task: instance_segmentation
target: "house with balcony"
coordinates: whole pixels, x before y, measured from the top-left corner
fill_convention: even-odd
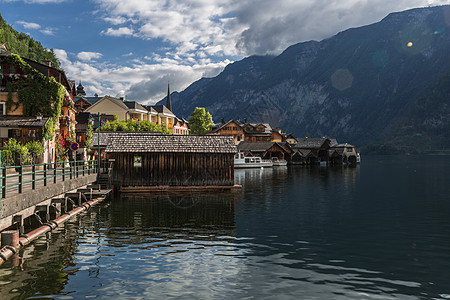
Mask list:
[[[43,162],[54,162],[56,153],[54,136],[46,140],[44,138],[44,133],[47,126],[53,126],[56,134],[67,134],[72,131],[75,132],[75,111],[73,105],[73,97],[76,92],[74,82],[68,80],[63,71],[52,67],[50,60],[45,60],[41,63],[14,55],[7,51],[2,49],[0,53],[0,147],[9,138],[14,138],[24,144],[29,141],[34,140],[42,141],[44,144],[44,149]],[[59,114],[59,122],[49,124],[52,116],[48,115],[52,108],[37,104],[24,106],[24,102],[19,101],[19,93],[30,87],[39,86],[43,81],[45,77],[50,78],[54,78],[56,82],[60,83],[64,89],[64,93]],[[11,90],[12,85],[16,88]]]

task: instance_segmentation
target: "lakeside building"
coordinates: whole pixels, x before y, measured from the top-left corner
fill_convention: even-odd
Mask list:
[[[221,136],[177,135],[166,135],[143,132],[116,133],[108,136],[107,141],[106,152],[113,162],[112,183],[118,190],[122,187],[169,186],[234,186],[234,154],[238,151],[231,137]]]
[[[23,105],[19,100],[17,91],[9,93],[7,87],[9,83],[22,84],[27,85],[22,81],[34,75],[28,74],[19,63],[9,63],[8,57],[11,53],[1,48],[0,57],[0,145],[2,148],[4,143],[8,138],[13,138],[24,144],[31,140],[44,141],[44,148],[43,163],[54,162],[56,157],[56,140],[54,136],[47,140],[43,140],[43,135],[45,128],[50,120],[49,116],[44,116],[39,112],[44,109],[37,106],[33,113],[25,112]],[[41,63],[30,60],[31,59],[21,58],[24,63],[48,78],[52,77],[64,87],[65,91],[58,124],[50,124],[54,127],[56,136],[61,136],[65,139],[70,137],[75,131],[75,110],[72,96],[76,95],[75,82],[68,80],[64,72],[58,69],[52,67],[50,60],[45,60]],[[9,98],[11,102],[8,104]]]

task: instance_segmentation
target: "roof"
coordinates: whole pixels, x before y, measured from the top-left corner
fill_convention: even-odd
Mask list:
[[[190,135],[166,135],[143,132],[127,132],[129,133],[117,135],[110,135],[107,143],[106,152],[111,153],[144,153],[148,152],[159,153],[165,152],[188,153],[228,153],[233,154],[237,152],[236,146],[232,137],[222,136]]]
[[[239,151],[263,152],[264,152],[269,149],[275,145],[276,145],[286,152],[290,152],[288,150],[283,147],[280,143],[276,142],[257,142],[255,143],[243,141],[236,146],[238,147]]]
[[[327,138],[301,138],[303,139],[299,139],[297,144],[293,147],[295,148],[308,149],[318,149],[322,147],[325,142],[328,142],[328,144],[330,140]]]
[[[121,99],[116,98],[107,95],[107,96],[102,97],[102,98],[91,106],[86,109],[88,111],[92,110],[97,104],[103,101],[108,100],[116,104],[125,110],[128,111],[128,108]],[[85,99],[87,98],[85,97],[84,97]]]
[[[0,127],[44,127],[48,121],[50,119],[47,117],[41,117],[43,118],[39,119],[36,117],[11,116],[0,116]]]
[[[158,113],[168,115],[166,116],[176,117],[173,113],[173,112],[169,110],[166,106],[162,105],[155,105],[151,106],[146,106],[152,108]]]
[[[244,131],[247,133],[262,133],[271,134],[272,130],[272,128],[269,123],[243,123],[239,125],[244,129]],[[262,125],[265,127],[265,131],[263,132],[251,131],[247,131],[245,127],[247,127],[249,125],[255,128],[261,125]]]
[[[103,98],[96,96],[98,97],[92,97],[80,96],[76,96],[74,97],[73,98],[74,102],[76,102],[80,99],[84,99],[84,100],[92,105],[99,101],[99,100]]]
[[[214,124],[211,128],[207,133],[214,133],[218,131],[224,127],[226,127],[229,123],[233,122],[239,126],[240,127],[242,126],[237,122],[233,120],[231,120],[225,123],[220,123]]]
[[[353,147],[353,148],[356,146],[346,143],[341,143],[343,144],[338,144],[331,146],[334,148],[338,148]]]
[[[122,102],[130,109],[135,110],[140,110],[146,112],[148,111],[145,107],[135,101],[126,101]]]
[[[143,105],[143,107],[149,111],[150,113],[157,114],[158,112],[151,106],[147,105]]]

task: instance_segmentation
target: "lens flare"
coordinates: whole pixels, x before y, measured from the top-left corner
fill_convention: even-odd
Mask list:
[[[413,45],[413,43],[412,42],[408,42],[407,45],[407,47],[412,47]]]

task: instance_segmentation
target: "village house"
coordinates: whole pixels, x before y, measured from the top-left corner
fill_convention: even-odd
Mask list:
[[[358,153],[356,151],[356,147],[350,144],[346,143],[341,143],[343,144],[336,144],[332,145],[329,151],[330,151],[330,159],[333,163],[334,164],[356,164],[357,162]]]
[[[326,138],[302,138],[304,139],[299,139],[297,144],[293,147],[292,162],[295,164],[305,164],[328,163],[329,161],[330,139]]]
[[[213,125],[207,133],[206,131],[206,135],[218,135],[229,136],[233,137],[233,139],[236,145],[240,143],[240,142],[244,140],[244,131],[240,124],[233,120],[226,122],[222,119],[222,122],[218,124]]]
[[[178,118],[178,117],[174,119],[173,134],[175,134],[188,135],[190,130],[189,123],[188,121],[183,118]]]
[[[11,92],[11,104],[7,106],[9,94],[7,87],[8,82],[15,82],[19,84],[21,79],[28,78],[33,75],[27,74],[18,63],[8,63],[7,57],[12,54],[2,48],[0,55],[0,72],[1,76],[0,87],[0,136],[1,146],[9,138],[14,138],[24,144],[31,140],[44,141],[44,149],[43,162],[55,162],[56,148],[55,136],[47,140],[43,140],[43,132],[50,119],[48,116],[44,116],[38,111],[43,108],[36,108],[35,113],[25,114],[23,106],[19,101],[17,92]],[[44,60],[42,64],[25,58],[21,58],[23,62],[46,77],[52,77],[65,88],[65,92],[59,122],[54,125],[56,135],[67,136],[75,132],[75,111],[73,103],[73,97],[76,92],[74,82],[68,80],[64,72],[52,67],[50,60]]]
[[[270,159],[274,158],[283,159],[290,162],[292,152],[293,152],[290,148],[283,143],[277,142],[260,142],[254,143],[243,141],[237,145],[239,152],[243,152],[245,156],[258,156],[265,159]]]
[[[73,98],[74,102],[74,105],[77,112],[81,112],[86,110],[87,108],[91,106],[97,102],[101,99],[98,95],[99,94],[94,94],[94,97],[87,97],[85,91],[84,92],[84,87],[80,82],[76,89],[76,95],[78,95]]]

